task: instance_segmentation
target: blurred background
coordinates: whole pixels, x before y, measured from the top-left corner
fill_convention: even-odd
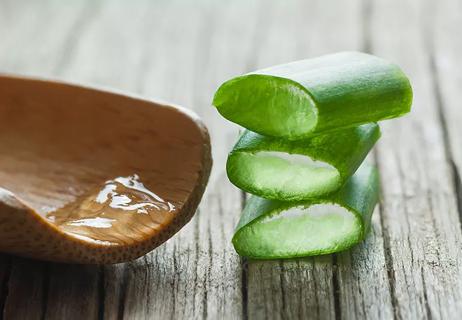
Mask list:
[[[147,0],[67,1],[0,0],[0,72],[61,80],[111,88],[180,104],[197,112],[209,128],[213,145],[214,167],[207,193],[197,215],[185,229],[154,252],[132,263],[102,267],[57,265],[0,255],[0,310],[6,318],[99,318],[219,318],[410,319],[459,319],[462,315],[462,236],[459,218],[462,206],[459,172],[462,168],[462,16],[462,0],[227,0]],[[410,77],[415,96],[412,115],[382,125],[383,136],[373,154],[382,176],[382,201],[374,215],[372,232],[365,242],[351,251],[329,256],[285,261],[248,261],[237,256],[229,243],[245,197],[227,181],[224,169],[227,154],[236,139],[238,128],[221,118],[211,105],[213,93],[221,83],[231,77],[264,67],[344,50],[356,50],[375,54],[399,64]]]

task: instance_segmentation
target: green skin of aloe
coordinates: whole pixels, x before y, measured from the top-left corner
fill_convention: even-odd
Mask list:
[[[338,190],[357,169],[363,161],[380,136],[380,128],[375,122],[358,126],[335,131],[328,134],[322,134],[300,140],[293,141],[265,136],[246,130],[229,154],[226,167],[228,177],[233,184],[246,191],[264,198],[286,201],[299,201],[332,193]]]
[[[215,94],[213,104],[223,117],[248,129],[240,139],[228,157],[227,170],[229,178],[236,186],[255,195],[247,203],[233,237],[233,245],[240,255],[256,259],[291,258],[332,253],[347,249],[363,240],[370,227],[371,215],[378,200],[379,188],[377,169],[367,165],[360,165],[379,137],[381,132],[375,122],[400,116],[409,112],[412,104],[412,89],[408,79],[398,66],[374,56],[357,52],[343,52],[313,59],[303,60],[258,71],[232,79],[222,84]]]
[[[254,196],[248,200],[232,240],[234,247],[240,255],[255,259],[266,259],[291,258],[332,253],[348,249],[363,240],[370,228],[371,216],[378,199],[379,191],[379,183],[378,172],[374,167],[363,164],[339,191],[329,196],[302,202],[287,202],[265,199]]]
[[[213,104],[223,117],[250,130],[264,135],[294,140],[320,133],[371,122],[398,117],[409,112],[412,102],[412,89],[408,79],[398,66],[374,56],[357,52],[342,52],[311,59],[294,62],[262,70],[232,79],[222,84],[215,94]]]

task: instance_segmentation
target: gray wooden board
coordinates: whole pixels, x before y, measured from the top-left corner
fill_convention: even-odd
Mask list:
[[[376,2],[372,8],[370,22],[371,46],[373,52],[399,63],[410,76],[414,90],[414,108],[412,116],[394,121],[385,122],[383,126],[383,137],[379,143],[377,151],[379,165],[382,177],[383,200],[381,205],[386,251],[395,316],[404,319],[442,319],[459,318],[462,313],[460,260],[461,256],[461,232],[455,192],[454,177],[446,148],[444,127],[441,121],[438,99],[439,91],[435,84],[435,75],[432,69],[432,59],[429,47],[432,11],[421,1],[415,0]]]
[[[462,29],[462,6],[458,0],[445,0],[437,3],[415,0],[359,0],[215,1],[145,0],[67,1],[0,0],[0,71],[65,79],[74,82],[101,85],[175,102],[196,111],[206,122],[212,137],[214,167],[207,192],[194,219],[172,239],[151,253],[133,262],[111,266],[81,266],[56,264],[0,255],[0,314],[6,319],[150,319],[154,318],[189,319],[274,319],[459,319],[462,315],[461,232],[458,208],[461,204],[459,173],[462,169],[461,110],[459,104],[462,81],[462,39],[457,31]],[[245,196],[227,181],[224,169],[227,153],[236,139],[238,128],[222,119],[210,105],[213,92],[219,84],[230,77],[262,67],[341,50],[369,51],[399,63],[411,77],[416,95],[412,116],[383,123],[383,136],[371,159],[378,164],[382,178],[382,201],[374,213],[372,231],[365,242],[347,252],[320,257],[281,261],[249,261],[238,257],[229,243]]]

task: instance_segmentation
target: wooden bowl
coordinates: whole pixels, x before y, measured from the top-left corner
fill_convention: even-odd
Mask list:
[[[140,257],[166,241],[192,218],[203,194],[210,172],[212,163],[209,137],[206,128],[194,114],[179,107],[111,92],[57,82],[0,75],[0,251],[45,260],[75,263],[116,263]]]

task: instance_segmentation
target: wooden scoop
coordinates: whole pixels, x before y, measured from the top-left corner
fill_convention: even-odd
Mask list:
[[[194,114],[179,107],[144,100],[119,94],[51,81],[35,80],[0,75],[0,251],[45,260],[78,263],[116,263],[140,257],[167,240],[192,218],[204,191],[212,164],[209,138],[206,128]]]

